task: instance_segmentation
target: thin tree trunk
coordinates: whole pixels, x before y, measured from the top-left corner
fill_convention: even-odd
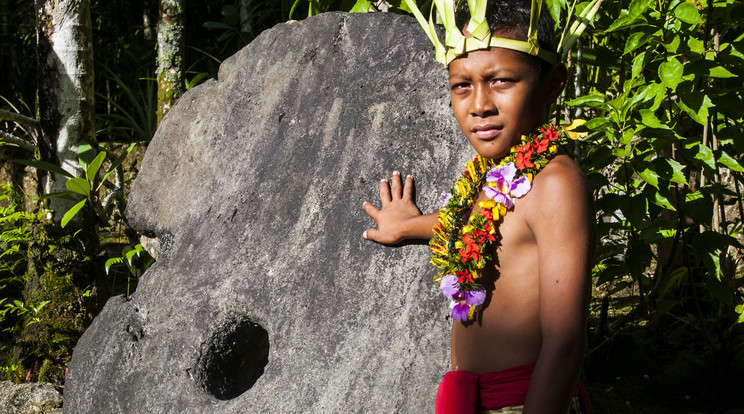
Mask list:
[[[182,0],[160,0],[160,20],[158,24],[158,34],[157,38],[158,46],[158,66],[156,71],[158,83],[158,98],[157,121],[158,125],[183,92],[183,59],[184,49],[183,45],[184,23],[184,12]]]
[[[143,0],[143,11],[142,15],[143,31],[144,38],[147,40],[155,40],[155,19],[154,17],[156,10],[154,6],[153,0]]]
[[[90,15],[90,0],[35,0],[36,18],[38,73],[38,117],[41,126],[40,153],[42,160],[58,164],[65,170],[76,176],[83,175],[78,159],[78,147],[85,142],[95,145],[94,121],[94,84],[92,38]],[[44,190],[51,192],[65,191],[66,178],[55,173],[46,184]],[[55,198],[51,205],[57,221],[73,204],[67,200]]]
[[[240,28],[241,32],[252,33],[253,31],[249,13],[249,7],[251,0],[239,0]]]

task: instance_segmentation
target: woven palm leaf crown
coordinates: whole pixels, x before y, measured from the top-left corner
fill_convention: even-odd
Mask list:
[[[537,27],[543,0],[531,0],[530,22],[526,41],[505,38],[492,36],[489,24],[486,18],[486,11],[488,0],[467,0],[470,13],[470,20],[467,25],[468,33],[467,37],[457,26],[455,20],[456,0],[433,0],[431,12],[428,21],[423,15],[412,0],[404,0],[434,45],[436,53],[436,60],[446,66],[458,56],[471,51],[493,47],[505,48],[529,54],[541,58],[552,65],[564,59],[577,39],[583,32],[587,24],[595,15],[600,5],[602,0],[593,0],[576,17],[572,23],[566,21],[556,53],[541,49],[538,41]],[[445,31],[445,40],[443,44],[440,40],[435,28],[435,10],[438,14]],[[569,18],[573,15],[574,4],[569,9],[568,14]]]

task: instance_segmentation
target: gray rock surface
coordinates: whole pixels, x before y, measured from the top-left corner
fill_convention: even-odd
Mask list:
[[[362,240],[361,233],[373,223],[361,209],[362,202],[378,200],[378,181],[396,169],[417,178],[418,203],[426,212],[439,208],[438,195],[452,183],[462,164],[472,153],[451,116],[445,70],[432,59],[432,48],[413,18],[389,14],[353,15],[334,13],[273,27],[222,65],[218,78],[189,91],[167,115],[150,146],[129,199],[128,218],[135,227],[159,236],[159,259],[142,278],[132,298],[112,298],[77,345],[66,382],[64,412],[70,413],[432,413],[437,385],[449,363],[449,326],[447,304],[436,288],[426,246],[413,244],[392,249]]]
[[[18,384],[8,381],[0,381],[0,413],[7,414],[50,414],[61,413],[61,408],[63,399],[61,394],[54,385],[47,383],[30,383]]]

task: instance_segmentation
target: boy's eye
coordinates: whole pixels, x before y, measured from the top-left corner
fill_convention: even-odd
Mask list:
[[[496,78],[491,80],[492,87],[493,86],[501,86],[513,83],[514,82],[512,79],[504,78]]]
[[[470,86],[469,85],[469,84],[465,82],[461,82],[459,83],[455,83],[451,85],[451,90],[453,91],[462,90]]]

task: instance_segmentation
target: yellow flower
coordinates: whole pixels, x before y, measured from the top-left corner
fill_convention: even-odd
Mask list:
[[[475,166],[474,166],[473,162],[468,162],[466,165],[466,166],[471,178],[474,179],[476,176]]]
[[[533,175],[532,173],[528,173],[525,175],[528,179],[528,180],[532,181],[533,179]]]
[[[473,231],[474,227],[471,225],[467,225],[463,227],[463,233],[469,233]]]
[[[502,204],[498,204],[497,207],[501,216],[505,215],[507,211],[507,208]]]
[[[558,148],[556,147],[558,146],[552,145],[549,148],[549,152],[550,154],[554,154],[556,153]]]
[[[486,200],[479,202],[479,204],[480,208],[484,209],[488,209],[493,208],[496,204],[494,200],[488,199],[490,200]]]
[[[575,128],[587,122],[586,120],[582,119],[576,119],[569,125],[563,127],[568,137],[575,140],[581,138],[588,136],[588,132],[570,132]]]

